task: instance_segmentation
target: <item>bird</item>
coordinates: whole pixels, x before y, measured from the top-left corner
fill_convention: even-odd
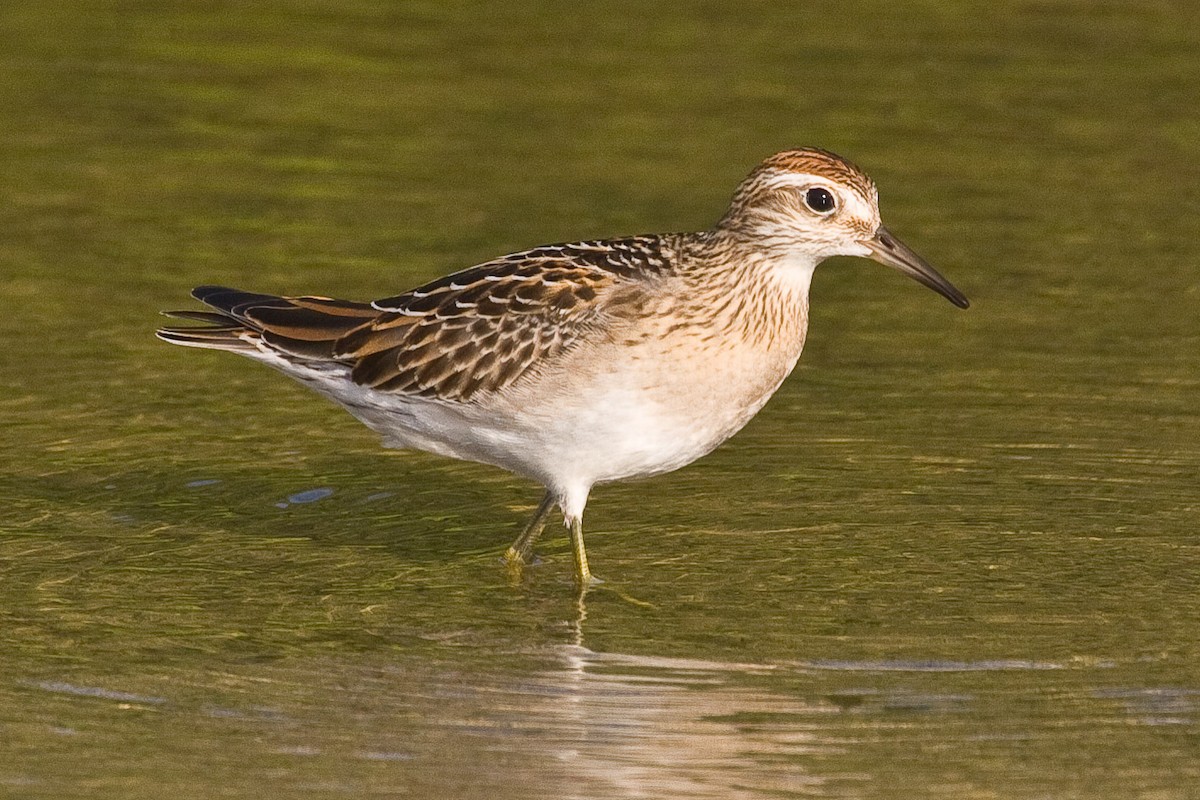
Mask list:
[[[178,345],[228,351],[265,363],[339,404],[382,438],[384,446],[413,449],[502,468],[539,484],[546,490],[532,517],[503,557],[518,569],[533,560],[533,547],[557,505],[569,534],[576,582],[583,588],[597,581],[589,568],[583,535],[583,512],[594,485],[666,474],[708,454],[741,429],[762,408],[797,364],[808,332],[810,281],[818,264],[832,256],[863,256],[897,269],[965,310],[970,303],[958,289],[882,224],[875,181],[849,161],[829,151],[810,147],[779,151],[758,164],[737,187],[726,211],[712,227],[702,231],[643,235],[538,246],[471,266],[408,291],[368,303],[313,296],[276,296],[217,286],[197,286],[191,294],[208,309],[162,312],[196,324],[160,328],[156,336]]]

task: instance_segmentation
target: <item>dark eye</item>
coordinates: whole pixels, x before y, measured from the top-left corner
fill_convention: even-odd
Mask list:
[[[831,192],[826,189],[818,187],[806,189],[804,196],[804,200],[807,206],[813,211],[819,214],[827,214],[833,211],[837,205],[834,197]]]

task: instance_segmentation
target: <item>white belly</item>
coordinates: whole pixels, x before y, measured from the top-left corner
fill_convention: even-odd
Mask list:
[[[623,359],[619,350],[583,354],[557,378],[549,377],[527,394],[519,393],[508,401],[506,410],[518,417],[525,446],[517,448],[522,464],[507,467],[545,482],[552,479],[588,485],[673,471],[710,452],[742,428],[761,409],[794,365],[799,353],[798,343],[794,353],[768,359],[748,351],[743,358],[713,358],[710,353],[642,352],[637,359]]]
[[[596,483],[649,476],[677,469],[707,454],[742,428],[763,406],[795,364],[802,343],[797,341],[788,353],[764,354],[749,348],[734,355],[682,348],[668,343],[630,353],[611,344],[579,353],[553,371],[478,403],[462,404],[376,392],[353,384],[343,368],[330,365],[310,370],[281,360],[263,359],[346,407],[349,412],[382,436],[385,444],[498,466],[549,486],[589,487]]]

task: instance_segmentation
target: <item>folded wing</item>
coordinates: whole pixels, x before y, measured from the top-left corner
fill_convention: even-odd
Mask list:
[[[318,297],[280,297],[214,286],[198,287],[192,295],[215,310],[168,312],[169,316],[206,323],[204,327],[168,327],[157,332],[160,337],[173,343],[253,354],[267,349],[294,361],[339,362],[348,366],[353,381],[380,391],[463,402],[481,393],[500,391],[575,345],[581,337],[606,323],[605,297],[613,286],[635,282],[662,270],[664,263],[656,238],[640,237],[635,239],[543,247],[510,256],[450,275],[409,292],[369,304]]]

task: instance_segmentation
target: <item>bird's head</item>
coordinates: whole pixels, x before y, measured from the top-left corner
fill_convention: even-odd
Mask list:
[[[961,308],[969,306],[967,298],[929,264],[884,227],[879,212],[877,190],[873,181],[854,165],[836,155],[820,149],[808,148],[780,152],[766,159],[742,182],[718,228],[779,256],[814,266],[829,256],[842,255],[867,257],[897,269],[939,293]]]

